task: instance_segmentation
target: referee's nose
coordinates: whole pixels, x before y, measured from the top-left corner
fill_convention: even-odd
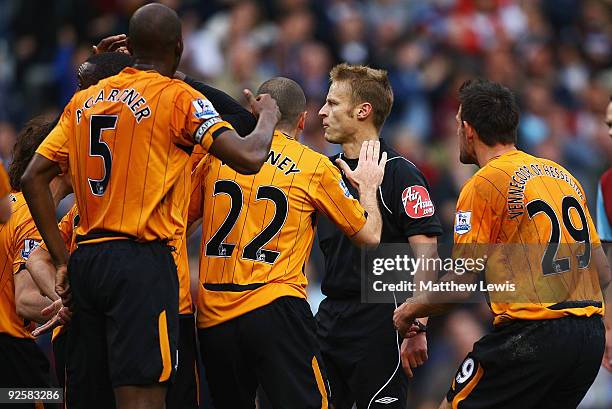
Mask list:
[[[318,116],[322,119],[323,119],[328,116],[328,110],[327,101],[320,109],[318,112]]]

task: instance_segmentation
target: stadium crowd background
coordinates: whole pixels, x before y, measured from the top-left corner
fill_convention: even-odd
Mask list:
[[[503,83],[515,92],[521,105],[520,149],[559,162],[575,175],[585,188],[592,213],[594,208],[597,179],[612,162],[612,145],[603,119],[612,90],[612,0],[275,0],[241,1],[222,0],[166,0],[161,2],[177,10],[183,21],[185,50],[179,69],[225,91],[240,100],[243,87],[255,90],[264,80],[280,74],[299,81],[307,94],[309,115],[302,142],[325,154],[335,154],[339,148],[325,142],[317,113],[326,97],[330,67],[341,61],[388,69],[395,96],[394,108],[382,134],[402,154],[421,168],[431,184],[433,200],[446,232],[443,241],[450,242],[456,201],[461,186],[476,168],[459,164],[455,118],[458,86],[468,77],[481,76]],[[0,0],[0,160],[7,166],[17,131],[26,120],[37,114],[58,115],[76,89],[76,69],[90,54],[91,46],[107,35],[127,32],[128,18],[144,0],[30,0]],[[457,364],[489,326],[492,318],[484,302],[431,321],[429,362],[417,372],[411,392],[413,408],[426,409],[436,407],[447,389]],[[612,378],[604,369],[580,408],[612,408]],[[310,297],[314,310],[321,299],[318,282],[323,263],[315,242],[308,272],[311,282]],[[198,239],[191,241],[191,268],[197,268]]]

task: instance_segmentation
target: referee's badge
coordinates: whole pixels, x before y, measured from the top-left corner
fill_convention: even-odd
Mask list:
[[[454,230],[457,234],[461,235],[466,233],[471,230],[471,211],[458,211],[456,213]]]

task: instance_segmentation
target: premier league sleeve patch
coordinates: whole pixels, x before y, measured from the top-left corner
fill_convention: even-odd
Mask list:
[[[420,185],[414,185],[405,189],[402,194],[402,203],[406,214],[413,219],[429,217],[434,215],[435,209],[433,202],[431,201],[429,193],[425,187]]]
[[[194,114],[197,119],[205,120],[211,118],[220,116],[219,115],[213,106],[211,102],[205,99],[197,99],[192,102],[194,109]]]
[[[40,244],[40,242],[32,239],[25,239],[24,242],[24,246],[22,250],[21,251],[21,256],[24,260],[28,259],[32,251],[37,248]]]
[[[471,230],[471,211],[458,211],[456,213],[454,230],[457,234],[461,235],[466,233]]]
[[[353,197],[348,188],[342,179],[340,179],[339,184],[345,196],[345,197],[350,198],[352,199]]]

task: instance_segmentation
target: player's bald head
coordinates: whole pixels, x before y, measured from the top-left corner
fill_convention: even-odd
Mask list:
[[[153,3],[140,7],[132,16],[129,23],[129,45],[132,55],[136,58],[162,58],[175,51],[178,43],[182,41],[181,27],[181,23],[179,18],[175,11],[166,6],[157,3]]]
[[[294,127],[300,116],[306,109],[306,98],[303,90],[297,82],[285,77],[275,77],[264,82],[259,88],[257,92],[258,95],[264,94],[268,94],[275,99],[281,113],[281,118],[278,125],[286,125]]]

